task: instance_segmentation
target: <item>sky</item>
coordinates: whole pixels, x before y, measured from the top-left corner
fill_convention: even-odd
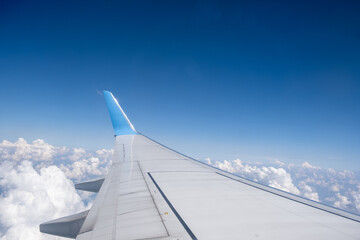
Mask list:
[[[198,159],[210,158],[217,161],[240,159],[251,162],[273,159],[300,165],[305,162],[325,168],[360,170],[360,6],[359,1],[144,1],[16,1],[0,1],[0,140],[15,142],[21,137],[30,142],[39,138],[52,145],[81,148],[95,151],[102,148],[111,149],[114,143],[112,127],[101,91],[111,90],[138,131],[174,149]]]

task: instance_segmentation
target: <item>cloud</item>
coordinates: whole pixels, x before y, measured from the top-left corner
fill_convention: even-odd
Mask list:
[[[360,184],[358,184],[357,189],[358,190],[355,190],[351,191],[351,195],[353,199],[353,204],[354,202],[355,207],[360,214]]]
[[[86,176],[93,175],[97,176],[104,175],[107,170],[108,169],[104,166],[100,166],[101,162],[99,158],[95,157],[89,157],[91,158],[87,158],[79,160],[71,164],[67,165],[61,164],[60,167],[64,172],[67,177],[74,179],[80,179]]]
[[[308,162],[304,162],[302,165],[303,168],[315,169],[319,169],[320,168],[312,165]]]
[[[283,168],[270,167],[262,166],[263,167],[253,166],[248,164],[244,164],[239,158],[235,160],[230,162],[231,161],[216,162],[215,166],[221,169],[241,176],[261,183],[281,190],[296,194],[300,193],[299,189],[293,184],[292,179],[289,173]]]
[[[84,210],[90,206],[93,199],[93,194],[75,190],[73,181],[78,181],[91,178],[95,176],[105,175],[107,171],[107,167],[112,155],[113,150],[102,149],[95,151],[91,151],[80,148],[56,147],[40,139],[29,143],[20,137],[16,142],[11,142],[4,140],[0,143],[0,234],[1,240],[32,239],[59,239],[61,238],[39,233],[39,224],[46,221],[72,214]]]
[[[313,188],[308,185],[303,181],[300,181],[298,186],[301,191],[303,196],[306,198],[316,201],[319,201],[319,197],[318,193],[313,190]]]
[[[211,163],[211,159],[209,158],[205,158],[205,163],[209,165],[213,164]]]
[[[40,233],[38,229],[38,225],[43,222],[59,217],[75,213],[85,209],[85,207],[80,197],[75,190],[73,184],[58,167],[54,166],[44,167],[37,171],[29,160],[25,160],[17,164],[7,161],[2,162],[0,166],[0,174],[2,177],[0,181],[0,186],[4,189],[0,201],[0,220],[2,227],[7,233],[2,232],[2,239],[49,239],[49,236],[45,236]]]
[[[336,183],[336,184],[331,185],[330,190],[331,188],[331,191],[335,192],[339,192],[340,190],[340,185]]]
[[[349,204],[351,204],[351,203],[346,196],[341,195],[340,193],[336,193],[336,198],[338,199],[334,202],[334,206],[338,208],[341,208],[346,209]]]
[[[268,158],[263,160],[271,160],[263,163],[259,162],[245,162],[238,159],[230,161],[212,161],[208,158],[206,161],[221,169],[275,188],[302,196],[309,199],[359,214],[360,212],[360,174],[349,170],[343,170],[325,169],[314,166],[308,162],[305,162],[299,166],[294,164],[287,164],[276,159]]]
[[[35,168],[37,169],[54,164],[59,166],[65,173],[67,177],[78,181],[92,177],[106,174],[108,163],[110,162],[113,151],[106,149],[102,149],[94,151],[90,151],[82,148],[57,147],[47,143],[43,140],[39,139],[29,143],[22,138],[20,138],[14,143],[4,140],[0,144],[0,161],[6,160],[16,162],[25,160],[29,160],[33,162]]]
[[[36,161],[48,161],[52,160],[56,152],[62,152],[63,148],[57,148],[47,143],[40,139],[34,141],[30,144],[26,142],[23,138],[19,138],[18,141],[14,142],[14,143],[4,140],[0,143],[0,159],[5,159],[15,161],[29,160]]]

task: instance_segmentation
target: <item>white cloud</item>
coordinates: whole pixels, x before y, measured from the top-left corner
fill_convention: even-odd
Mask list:
[[[299,195],[312,200],[317,201],[343,209],[355,213],[360,213],[360,173],[356,173],[348,170],[344,170],[340,171],[332,169],[323,169],[312,165],[306,161],[300,166],[293,164],[288,164],[278,161],[280,160],[262,163],[256,162],[244,162],[239,159],[231,161],[214,162],[214,166],[257,182]],[[264,159],[269,161],[269,158]]]
[[[72,161],[76,161],[80,159],[85,157],[86,156],[86,152],[85,149],[79,148],[75,148],[72,150],[72,154],[69,157],[70,160]]]
[[[358,190],[351,191],[351,195],[354,200],[354,204],[356,209],[357,209],[358,212],[360,212],[360,184],[358,184],[357,189]]]
[[[240,175],[254,181],[258,181],[259,182],[278,189],[296,194],[299,194],[300,192],[297,187],[293,185],[292,179],[289,173],[283,168],[268,167],[264,166],[260,167],[256,166],[252,166],[248,164],[243,164],[239,158],[235,160],[230,162],[231,161],[216,162],[215,166],[223,170]]]
[[[106,166],[102,167],[100,165],[100,159],[96,157],[91,157],[87,159],[82,159],[75,162],[69,165],[67,165],[61,164],[60,167],[65,173],[66,176],[70,178],[79,180],[89,175],[94,175],[98,176],[100,175],[104,175],[107,170]]]
[[[336,183],[336,184],[331,185],[330,190],[331,188],[331,191],[335,192],[339,192],[340,190],[340,185]]]
[[[33,239],[59,239],[61,238],[39,233],[39,224],[63,216],[70,215],[83,210],[91,204],[93,194],[84,192],[76,192],[72,179],[80,180],[105,174],[112,155],[113,150],[102,149],[95,151],[91,151],[80,148],[56,147],[40,139],[29,143],[20,137],[16,142],[10,142],[5,140],[0,143],[0,240]]]
[[[47,143],[43,140],[39,139],[29,143],[22,138],[20,138],[14,143],[4,140],[0,144],[0,160],[7,160],[16,162],[26,160],[30,160],[34,163],[34,167],[37,169],[54,164],[59,165],[60,167],[65,173],[67,177],[74,179],[78,181],[93,176],[97,176],[105,174],[112,155],[113,150],[102,149],[95,151],[89,151],[82,148],[78,148],[56,147]]]
[[[74,185],[57,166],[51,166],[42,168],[38,171],[34,169],[30,161],[25,160],[17,164],[7,161],[2,162],[0,166],[0,173],[1,177],[0,185],[4,190],[0,199],[0,220],[2,227],[6,232],[1,239],[49,239],[49,236],[42,235],[39,231],[39,224],[49,220],[78,212],[86,208],[74,188]]]
[[[61,152],[62,148],[57,148],[47,143],[40,139],[36,140],[29,144],[23,138],[19,138],[18,141],[14,142],[14,143],[4,140],[0,143],[0,159],[5,159],[15,161],[27,160],[38,161],[51,161],[56,152]]]
[[[348,205],[352,204],[351,203],[346,196],[341,195],[340,193],[336,193],[337,200],[334,202],[334,206],[338,208],[341,208],[346,209]]]
[[[210,164],[212,163],[210,158],[205,158],[205,161],[208,165],[212,165]]]
[[[310,163],[306,161],[306,163],[305,161],[302,165],[303,168],[315,169],[319,169],[319,167],[314,166],[310,164]]]
[[[222,161],[224,162],[216,162],[215,165],[216,167],[228,172],[233,173],[235,172],[235,170],[231,163],[232,162],[230,162],[226,160]]]
[[[315,201],[319,201],[319,196],[317,192],[313,191],[313,188],[308,185],[303,181],[302,181],[300,182],[299,182],[298,186],[300,189],[304,197]]]

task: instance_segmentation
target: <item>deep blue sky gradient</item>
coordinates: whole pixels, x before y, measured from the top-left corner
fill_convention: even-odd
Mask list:
[[[305,161],[324,167],[360,170],[360,5],[357,1],[143,1],[0,1],[0,139],[15,140],[20,137],[30,140],[41,138],[53,144],[91,148],[112,148],[113,143],[111,123],[100,91],[112,90],[137,130],[173,148],[196,158],[208,157],[219,160],[240,158],[246,160],[260,161],[266,158],[276,158],[284,162],[300,164]]]

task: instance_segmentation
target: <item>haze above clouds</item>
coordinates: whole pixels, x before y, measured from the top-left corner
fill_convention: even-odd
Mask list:
[[[40,223],[56,218],[82,211],[90,207],[94,196],[90,194],[76,191],[72,182],[76,182],[105,175],[113,150],[103,149],[92,151],[80,148],[56,147],[40,139],[30,143],[20,137],[16,142],[12,142],[4,140],[0,143],[0,184],[1,188],[0,207],[0,235],[2,240],[9,239],[61,239],[40,233],[38,227]],[[305,162],[300,166],[284,163],[278,160],[269,160],[262,162],[245,162],[239,159],[228,161],[214,161],[205,158],[204,162],[227,171],[270,186],[356,213],[360,214],[360,177],[359,173],[347,170],[322,169]]]

